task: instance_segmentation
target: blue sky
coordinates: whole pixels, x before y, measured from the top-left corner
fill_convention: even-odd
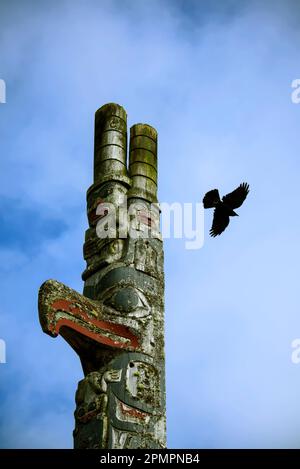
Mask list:
[[[85,193],[92,181],[93,121],[95,109],[108,102],[118,102],[128,111],[128,125],[145,121],[159,130],[159,196],[163,202],[199,202],[207,190],[218,187],[223,195],[242,182],[250,182],[251,194],[226,232],[218,240],[207,237],[212,213],[205,213],[205,244],[199,251],[187,251],[183,240],[165,240],[168,444],[169,448],[220,448],[299,447],[300,423],[300,366],[291,362],[291,341],[300,336],[299,268],[299,140],[300,106],[291,102],[291,81],[300,77],[299,52],[299,6],[296,1],[136,1],[65,1],[58,2],[2,1],[0,7],[0,77],[7,82],[7,104],[0,104],[0,224],[0,337],[7,343],[7,363],[0,366],[0,448],[72,448],[74,394],[82,373],[78,358],[61,338],[54,340],[42,333],[38,320],[36,292],[46,278],[54,278],[82,292],[81,273],[84,269],[82,245],[87,222],[85,212]]]

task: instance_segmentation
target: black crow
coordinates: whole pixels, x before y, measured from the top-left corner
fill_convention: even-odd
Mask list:
[[[229,216],[238,216],[238,214],[233,210],[241,206],[247,196],[249,192],[249,186],[247,183],[243,183],[232,192],[224,196],[221,201],[218,190],[214,189],[206,193],[203,199],[204,208],[215,208],[212,226],[210,232],[210,236],[214,237],[221,234],[225,230],[228,225],[230,220]]]

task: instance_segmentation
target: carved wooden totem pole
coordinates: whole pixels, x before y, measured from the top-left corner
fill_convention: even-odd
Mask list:
[[[157,202],[157,131],[147,124],[137,124],[130,128],[129,165],[127,170],[127,119],[125,110],[117,104],[106,104],[95,113],[94,182],[87,192],[87,212],[89,227],[86,232],[84,247],[84,257],[88,266],[83,273],[84,289],[82,295],[55,280],[48,280],[41,287],[39,293],[39,315],[43,331],[55,338],[59,333],[79,355],[85,376],[79,383],[76,395],[74,448],[164,448],[166,443],[164,345],[164,283],[162,238],[159,229],[159,210]]]

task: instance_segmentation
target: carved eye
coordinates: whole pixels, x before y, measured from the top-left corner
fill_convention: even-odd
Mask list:
[[[119,286],[118,289],[114,288],[110,293],[105,295],[104,304],[117,310],[125,313],[129,316],[138,317],[142,317],[147,316],[150,312],[150,308],[148,303],[145,297],[142,292],[130,286],[120,288]]]

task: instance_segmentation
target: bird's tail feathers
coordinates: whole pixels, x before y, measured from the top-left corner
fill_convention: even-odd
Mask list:
[[[211,208],[216,207],[216,205],[220,202],[220,198],[219,193],[217,189],[213,189],[205,194],[203,201],[204,208]]]

